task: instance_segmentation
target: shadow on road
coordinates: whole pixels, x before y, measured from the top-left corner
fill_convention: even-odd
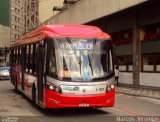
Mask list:
[[[58,116],[65,117],[69,116],[67,117],[72,116],[84,116],[93,115],[97,115],[110,114],[106,112],[99,109],[89,108],[65,108],[61,109],[51,109],[41,110],[45,116],[55,116],[59,117]]]
[[[23,108],[27,108],[31,113],[35,114],[35,116],[39,116],[54,117],[65,117],[82,116],[87,116],[104,115],[110,115],[110,113],[106,111],[101,110],[103,109],[95,108],[72,108],[50,109],[45,109],[45,110],[36,105],[34,105],[32,101],[23,94],[22,93],[18,94],[15,92],[14,88],[10,83],[5,81],[1,84],[2,89],[0,90],[3,95],[5,94],[7,96],[7,100],[10,99],[8,100],[13,100],[13,102],[17,103],[15,104],[20,106]]]
[[[102,110],[98,108],[62,108],[56,109],[58,108],[54,109],[43,109],[38,106],[39,105],[34,105],[32,101],[25,96],[26,95],[21,94],[26,101],[34,108],[38,110],[40,113],[41,111],[41,114],[47,117],[67,117],[80,116],[99,115],[104,115],[109,114],[111,113]]]

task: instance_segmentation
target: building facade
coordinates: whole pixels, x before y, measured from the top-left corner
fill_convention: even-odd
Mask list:
[[[56,7],[63,8],[63,1],[65,0],[51,0],[53,1],[45,0],[47,1],[43,1],[39,2],[39,18],[41,22],[43,22],[50,18],[51,17],[57,14],[59,11],[53,11],[53,8]]]
[[[7,56],[8,58],[8,55],[7,55],[10,45],[10,35],[9,20],[9,0],[1,0],[0,3],[0,66],[4,66],[8,60]]]
[[[42,23],[50,18],[51,18],[56,15],[60,12],[61,12],[70,7],[70,6],[80,0],[54,0],[50,1],[46,0],[47,1],[40,1],[39,4],[39,18]]]
[[[160,1],[158,0],[151,1],[149,0],[90,0],[79,0],[77,3],[67,9],[56,16],[51,18],[43,23],[46,24],[83,24],[92,25],[100,27],[103,31],[107,32],[112,35],[113,42],[115,46],[116,58],[115,63],[119,66],[120,72],[120,84],[135,87],[144,87],[156,89],[160,89],[160,81],[159,83],[160,75],[160,18],[159,14],[160,8]]]
[[[39,24],[39,1],[37,0],[10,0],[10,5],[11,13],[10,11],[11,17],[11,22],[10,20],[11,30],[11,43],[13,43],[22,36],[38,26]]]

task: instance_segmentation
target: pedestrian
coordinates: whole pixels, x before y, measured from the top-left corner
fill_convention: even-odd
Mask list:
[[[119,85],[119,80],[118,82],[119,78],[119,69],[117,65],[115,68],[115,80],[117,84],[118,87]]]

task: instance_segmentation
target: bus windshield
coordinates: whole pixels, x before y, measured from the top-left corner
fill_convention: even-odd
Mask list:
[[[50,52],[49,71],[50,75],[55,76],[60,80],[75,81],[89,81],[107,78],[108,77],[112,74],[113,74],[113,63],[112,48],[111,41],[105,40],[106,39],[88,38],[55,38],[51,40],[50,39],[51,54]]]

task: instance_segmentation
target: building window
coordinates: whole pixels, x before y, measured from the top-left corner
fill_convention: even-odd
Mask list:
[[[17,13],[17,8],[15,8],[15,13]]]
[[[15,21],[17,21],[17,17],[15,17]]]
[[[18,9],[18,14],[20,14],[20,9]]]
[[[18,22],[20,22],[20,18],[18,18]]]
[[[118,32],[112,34],[113,42],[115,46],[115,51],[117,56],[116,65],[120,66],[119,67],[119,70],[125,72],[129,72],[133,71],[133,60],[132,51],[133,53],[132,48],[132,42],[133,34],[132,29],[127,29],[129,30],[126,30]]]
[[[15,29],[17,32],[17,26],[15,24]]]
[[[18,0],[18,5],[20,5],[20,1]]]
[[[142,63],[141,70],[143,72],[154,72],[152,73],[160,72],[160,49],[159,51],[160,45],[159,47],[160,43],[160,23],[156,23],[154,24],[146,25],[140,28],[140,32],[141,48],[142,60],[141,65]]]
[[[131,55],[128,55],[124,56],[119,56],[117,57],[118,63],[117,61],[118,64],[117,65],[119,66],[119,70],[123,72],[128,72],[133,71],[133,56]]]
[[[159,40],[160,38],[160,23],[155,23],[157,24],[146,25],[148,26],[143,27],[143,34],[144,32],[143,36],[144,34],[143,41],[152,41]]]
[[[142,72],[160,72],[160,54],[143,54],[142,57]]]
[[[132,41],[132,30],[131,29],[129,30],[124,31],[120,32],[117,32],[112,34],[113,42],[115,45],[123,45],[130,44]]]
[[[144,55],[142,56],[143,66],[142,71],[154,71],[154,55]]]
[[[15,39],[17,39],[17,34],[15,34]]]

